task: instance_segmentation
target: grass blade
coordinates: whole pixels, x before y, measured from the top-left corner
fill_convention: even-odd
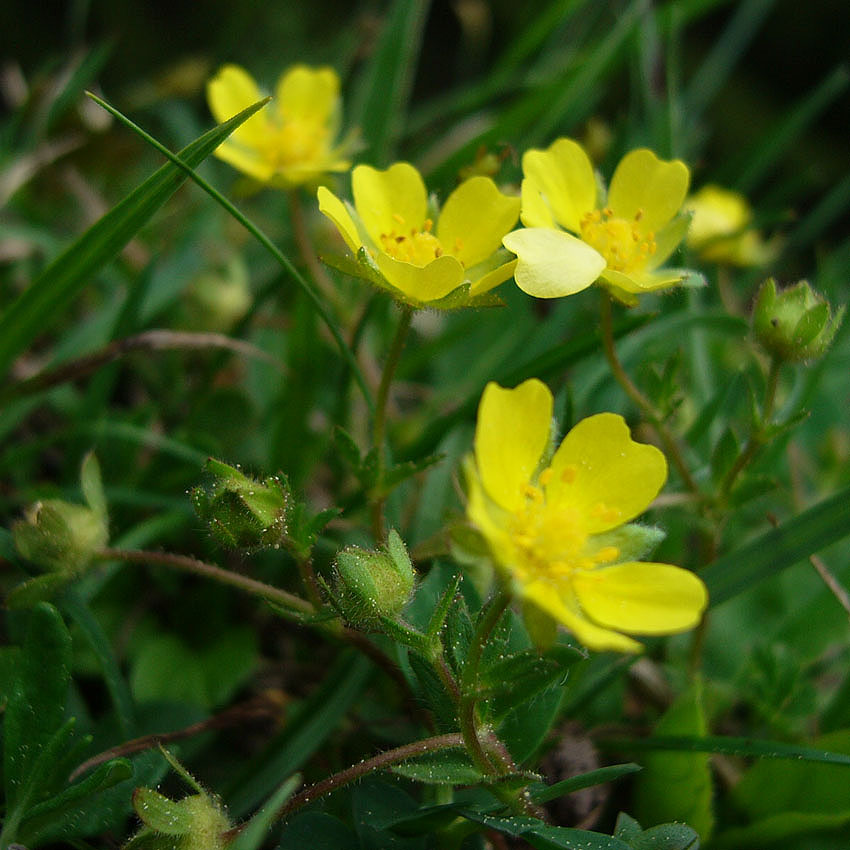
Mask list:
[[[181,168],[168,162],[101,218],[49,265],[0,317],[0,375],[5,374],[15,358],[53,322],[59,318],[72,300],[100,269],[116,255],[185,181],[187,176]],[[194,167],[211,154],[232,131],[264,105],[266,101],[261,101],[204,134],[180,152],[181,160]]]
[[[386,21],[377,49],[365,74],[353,115],[356,123],[361,128],[368,147],[362,158],[378,167],[386,166],[392,157],[393,143],[402,125],[417,63],[427,11],[430,4],[427,0],[397,0]]]
[[[702,571],[701,576],[709,589],[710,605],[714,607],[743,592],[762,580],[776,574],[850,534],[850,528],[847,523],[847,504],[850,499],[850,488],[846,488],[772,530],[712,563]]]
[[[719,736],[694,737],[690,736],[651,736],[638,739],[602,739],[597,742],[599,747],[607,750],[703,752],[763,758],[788,759],[841,765],[850,767],[850,755],[782,742],[751,739],[743,737]]]

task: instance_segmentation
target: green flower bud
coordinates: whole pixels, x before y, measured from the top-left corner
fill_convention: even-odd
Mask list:
[[[231,842],[227,834],[231,826],[218,801],[212,796],[205,792],[189,796],[179,801],[173,801],[151,789],[140,787],[133,793],[133,807],[145,827],[125,846],[126,850],[223,850]]]
[[[198,486],[192,490],[190,496],[197,514],[207,524],[214,537],[226,547],[252,549],[285,545],[287,541],[287,516],[290,494],[285,482],[275,475],[259,481],[245,475],[238,469],[211,458],[207,461],[206,468],[216,479],[208,490]]]
[[[821,357],[830,345],[843,319],[844,307],[832,314],[829,303],[812,290],[808,282],[804,280],[787,289],[778,292],[774,279],[769,279],[764,282],[757,296],[753,312],[753,333],[758,342],[770,355],[782,361],[800,361]]]
[[[386,548],[376,552],[353,546],[339,552],[335,566],[335,582],[336,600],[348,622],[364,628],[375,627],[383,617],[396,619],[409,600],[413,589],[415,574],[405,546],[398,534],[393,529],[389,534]]]
[[[49,571],[78,572],[89,564],[95,551],[104,547],[108,541],[107,519],[105,515],[88,507],[51,499],[36,503],[25,510],[24,519],[15,523],[12,528],[14,542],[21,555],[28,560]]]

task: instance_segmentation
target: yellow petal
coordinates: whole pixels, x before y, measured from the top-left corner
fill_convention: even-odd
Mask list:
[[[618,291],[630,294],[640,294],[658,291],[678,285],[683,279],[684,275],[682,271],[673,269],[661,270],[657,272],[647,271],[630,275],[606,269],[602,276],[602,280]]]
[[[613,628],[636,634],[657,635],[677,633],[694,627],[699,621],[708,601],[707,591],[702,581],[692,572],[672,565],[656,563],[628,562],[590,571],[579,571],[573,575],[573,585],[581,607],[588,616],[602,627]]]
[[[343,202],[325,187],[321,185],[316,192],[319,204],[319,210],[332,221],[352,252],[356,253],[362,244],[354,220]]]
[[[421,231],[427,213],[427,198],[425,185],[418,171],[410,163],[400,162],[383,171],[364,165],[357,166],[352,173],[352,189],[356,210],[368,234],[376,245],[380,245],[381,234],[417,232]]]
[[[559,224],[571,231],[578,233],[582,216],[596,207],[597,187],[591,162],[583,148],[572,139],[562,138],[553,143],[546,151],[530,150],[524,154],[522,161],[524,175],[531,180],[543,195]]]
[[[603,413],[583,419],[567,435],[554,455],[551,465],[552,474],[546,487],[547,500],[552,504],[575,508],[582,517],[587,533],[594,534],[614,528],[642,513],[659,492],[666,478],[667,467],[664,455],[653,446],[632,441],[628,426],[620,415]]]
[[[444,250],[458,258],[467,269],[485,260],[500,247],[502,238],[516,223],[519,215],[520,199],[502,194],[490,178],[477,175],[465,181],[453,191],[446,201],[440,214],[436,234]]]
[[[680,215],[671,220],[668,224],[662,227],[655,235],[656,251],[649,257],[646,267],[650,272],[662,265],[676,249],[685,237],[688,231],[691,216],[685,215]]]
[[[687,166],[680,160],[667,161],[661,160],[649,149],[637,149],[627,154],[619,163],[611,180],[607,204],[613,212],[614,216],[628,220],[638,218],[640,230],[645,233],[657,231],[678,213],[686,197],[690,176]]]
[[[339,97],[340,79],[331,67],[313,68],[300,64],[288,68],[278,81],[276,89],[276,99],[278,112],[284,120],[298,119],[322,125],[328,124],[336,113]]]
[[[382,274],[392,285],[411,298],[421,302],[433,301],[443,297],[461,285],[464,277],[463,268],[456,258],[446,255],[436,258],[424,266],[419,266],[393,258],[382,252],[377,255],[376,262]]]
[[[558,588],[548,582],[533,581],[521,586],[521,591],[524,598],[533,603],[569,629],[581,643],[590,649],[597,651],[639,652],[643,649],[638,642],[616,631],[598,626],[583,616],[574,604],[571,606],[563,594],[558,592]]]
[[[537,184],[529,178],[524,178],[521,185],[521,222],[526,227],[536,227],[557,228],[556,223],[550,208]]]
[[[502,241],[506,248],[516,254],[519,260],[515,273],[516,284],[525,292],[538,298],[552,298],[573,294],[590,286],[599,276],[606,264],[605,259],[594,249],[576,237],[563,231],[546,228],[525,228],[506,235]]]
[[[517,260],[511,260],[489,271],[480,278],[471,282],[470,296],[474,296],[484,294],[510,278],[514,274],[517,263]]]
[[[265,182],[270,180],[274,173],[274,167],[272,163],[255,149],[245,146],[239,145],[229,141],[225,141],[214,152],[216,157],[228,163],[249,176],[259,181]]]
[[[263,98],[262,94],[253,78],[240,66],[230,64],[222,67],[207,84],[207,97],[210,110],[217,122],[222,123]],[[230,138],[250,147],[262,144],[268,133],[269,123],[266,113],[267,106],[249,118],[232,133]]]
[[[492,500],[508,511],[516,511],[525,501],[524,487],[530,482],[549,439],[553,406],[553,398],[548,388],[537,379],[529,379],[514,389],[506,389],[492,382],[488,383],[480,401],[474,441],[476,462],[480,477],[486,491]]]
[[[463,466],[466,481],[467,515],[472,523],[485,538],[496,561],[503,567],[510,567],[511,555],[514,549],[507,529],[504,513],[498,506],[494,504],[485,491],[473,456],[464,457]]]

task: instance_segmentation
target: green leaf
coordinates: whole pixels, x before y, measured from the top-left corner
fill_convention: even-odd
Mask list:
[[[0,318],[0,375],[5,374],[14,359],[39,335],[61,316],[71,301],[101,268],[112,259],[186,180],[188,174],[175,164],[167,163],[101,218],[49,265],[11,305]],[[229,134],[267,102],[263,101],[248,108],[226,122],[204,134],[181,151],[179,156],[188,166],[195,167],[211,154]]]
[[[9,692],[4,718],[4,776],[7,805],[10,811],[31,780],[34,765],[63,722],[70,678],[71,652],[71,639],[59,612],[47,603],[39,603],[29,614],[29,620]]]
[[[93,511],[103,516],[107,516],[107,505],[103,490],[100,466],[93,452],[85,454],[81,469],[81,489],[86,502]]]
[[[700,842],[698,834],[688,825],[679,823],[669,823],[658,825],[644,831],[639,823],[625,813],[620,813],[617,819],[614,836],[627,842],[633,850],[699,850]]]
[[[613,781],[625,776],[642,770],[641,766],[633,762],[603,767],[586,773],[577,775],[549,786],[542,785],[529,788],[530,797],[535,803],[543,804],[576,791]]]
[[[384,24],[377,48],[366,70],[353,110],[353,121],[362,131],[368,146],[367,150],[361,154],[362,158],[378,167],[385,167],[391,161],[394,142],[403,122],[415,72],[429,1],[425,0],[395,0]]]
[[[465,809],[460,812],[467,819],[510,836],[524,839],[534,847],[543,850],[554,850],[559,847],[565,850],[629,850],[629,846],[617,838],[590,831],[548,825],[534,818],[524,817],[500,818]]]
[[[456,731],[458,727],[455,705],[438,675],[429,661],[414,652],[409,652],[408,657],[410,667],[415,678],[410,683],[417,696],[433,714],[438,730],[442,732]]]
[[[34,846],[40,843],[40,836],[48,829],[53,832],[64,824],[75,819],[80,803],[91,799],[100,793],[130,778],[133,774],[132,764],[125,759],[117,759],[98,766],[89,776],[31,808],[23,819],[18,836],[19,840],[28,846]]]
[[[476,784],[482,781],[485,777],[474,765],[465,751],[460,748],[456,750],[444,750],[424,754],[392,768],[393,772],[405,777],[425,784],[448,785],[459,785]]]
[[[708,754],[690,753],[653,752],[644,757],[644,771],[635,779],[634,798],[635,813],[640,821],[652,825],[674,821],[683,821],[692,826],[705,842],[710,837],[714,824],[712,782]],[[656,725],[655,735],[686,735],[703,736],[707,730],[702,703],[702,685],[697,680],[676,699]]]
[[[494,718],[501,719],[509,711],[527,702],[539,693],[557,682],[566,680],[567,670],[559,660],[553,657],[539,655],[534,649],[507,655],[481,670],[480,685],[484,696],[489,698],[489,706]]]
[[[515,761],[520,764],[531,758],[545,739],[558,716],[563,690],[558,684],[537,694],[529,700],[523,702],[509,711],[498,728],[498,734],[508,748]],[[564,676],[561,671],[558,676]]]
[[[778,573],[850,534],[850,526],[846,521],[850,488],[846,488],[816,505],[712,563],[702,571],[701,576],[708,587],[711,607],[716,606],[748,589],[760,581]]]

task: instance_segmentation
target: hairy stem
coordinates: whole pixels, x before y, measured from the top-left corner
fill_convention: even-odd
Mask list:
[[[127,562],[166,566],[211,579],[238,589],[300,613],[309,614],[315,613],[313,605],[300,597],[265,583],[189,556],[173,553],[105,548],[98,551],[95,556],[101,560],[119,560]]]
[[[601,325],[602,339],[605,356],[613,375],[624,391],[638,407],[646,418],[654,427],[664,447],[666,453],[672,462],[687,489],[698,495],[702,493],[687,466],[677,442],[652,403],[633,382],[622,365],[616,352],[613,332],[612,309],[612,298],[603,291],[601,301]]]
[[[376,487],[379,493],[373,498],[371,508],[373,534],[377,541],[383,541],[385,534],[383,513],[385,500],[383,493],[383,478],[386,470],[385,441],[387,407],[390,387],[400,360],[412,319],[413,312],[411,308],[404,307],[385,362],[376,398],[372,437],[372,444],[377,457]]]

